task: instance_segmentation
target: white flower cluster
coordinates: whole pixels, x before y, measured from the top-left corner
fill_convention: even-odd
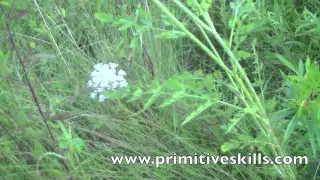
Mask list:
[[[127,86],[128,84],[125,79],[124,76],[126,75],[125,71],[121,70],[117,71],[116,69],[118,66],[118,64],[112,63],[105,64],[101,63],[99,63],[94,66],[94,70],[91,74],[91,80],[88,81],[88,87],[92,88],[94,90],[93,91],[90,96],[94,99],[98,96],[99,100],[99,102],[103,102],[107,97],[106,96],[102,94],[104,90],[113,90],[117,88]]]

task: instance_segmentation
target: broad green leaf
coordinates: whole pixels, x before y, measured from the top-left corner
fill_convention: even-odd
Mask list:
[[[212,0],[202,0],[200,4],[200,6],[203,12],[208,12],[209,8],[211,7],[213,3],[212,4]]]
[[[29,43],[29,47],[33,49],[36,47],[36,43],[35,45],[34,41],[30,41]]]
[[[94,15],[96,19],[100,20],[99,21],[107,23],[115,21],[114,20],[114,18],[112,14],[108,14],[103,12],[96,12]]]
[[[11,7],[11,4],[9,2],[1,0],[0,2],[0,6],[1,5],[5,7]]]
[[[49,176],[54,177],[60,177],[63,178],[61,177],[66,176],[66,173],[60,170],[56,169],[49,169],[44,171],[47,172]]]
[[[44,151],[44,149],[42,145],[39,141],[35,141],[35,144],[34,142],[33,148],[32,155],[37,158],[40,158],[41,155]]]
[[[246,51],[237,51],[236,54],[237,57],[240,58],[246,59],[247,58],[251,56],[252,54]]]
[[[66,17],[66,11],[63,7],[61,10],[61,12],[63,17]]]

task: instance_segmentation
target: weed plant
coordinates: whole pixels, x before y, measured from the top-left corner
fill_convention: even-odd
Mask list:
[[[63,1],[55,0],[0,0],[1,9],[0,54],[0,177],[5,180],[26,179],[258,179],[319,179],[320,121],[320,68],[320,0],[151,0],[91,0],[67,0]],[[228,155],[258,153],[271,157],[282,156],[308,156],[308,164],[232,165],[163,165],[158,168],[147,164],[113,165],[109,156],[157,156],[169,156],[174,153],[181,155],[207,154],[214,155]],[[125,77],[127,86],[103,92],[104,102],[89,97],[93,90],[87,85],[95,64],[117,63]]]

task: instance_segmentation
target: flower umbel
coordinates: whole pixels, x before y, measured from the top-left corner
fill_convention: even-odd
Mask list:
[[[100,102],[104,102],[103,101],[108,98],[106,96],[102,94],[104,90],[114,90],[118,88],[127,86],[128,84],[124,77],[126,75],[125,71],[120,69],[117,73],[116,67],[117,69],[118,65],[119,64],[111,63],[106,64],[100,63],[99,63],[94,66],[94,70],[91,74],[91,80],[89,80],[87,85],[93,89],[92,93],[90,94],[91,98],[95,98],[98,97],[99,101]]]

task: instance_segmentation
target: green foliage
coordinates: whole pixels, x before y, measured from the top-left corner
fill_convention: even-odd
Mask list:
[[[287,98],[295,100],[289,103],[289,107],[291,107],[296,113],[290,122],[286,131],[284,135],[283,143],[287,141],[290,137],[300,122],[301,128],[308,132],[307,135],[312,146],[312,151],[315,156],[320,146],[318,141],[319,139],[319,114],[318,108],[320,105],[319,97],[316,95],[319,93],[320,81],[319,77],[320,73],[319,65],[316,63],[311,63],[310,58],[307,58],[303,69],[300,64],[300,73],[297,72],[298,75],[292,75],[286,76],[286,95],[289,97]],[[305,74],[304,71],[305,68]]]
[[[180,75],[175,75],[167,80],[160,84],[158,80],[154,80],[151,85],[143,88],[144,90],[140,87],[134,88],[133,86],[129,87],[130,89],[125,92],[122,88],[120,91],[112,92],[106,92],[105,94],[112,99],[116,99],[127,98],[127,102],[132,102],[137,100],[141,100],[145,99],[142,110],[136,113],[138,114],[150,108],[153,104],[157,104],[158,108],[164,108],[168,106],[178,102],[185,98],[191,98],[196,100],[198,99],[204,102],[204,104],[199,104],[199,106],[186,117],[181,124],[181,126],[186,124],[197,116],[212,105],[218,100],[219,96],[219,92],[215,89],[215,85],[213,81],[213,74],[208,74],[204,75],[203,71],[198,71],[194,73],[185,72]],[[118,95],[122,93],[122,96]]]
[[[26,66],[26,73],[22,70],[17,54],[8,38],[5,23],[0,23],[0,142],[0,176],[5,179],[196,179],[319,179],[320,119],[320,71],[319,67],[320,35],[320,3],[315,0],[295,1],[289,0],[238,0],[234,1],[218,0],[200,0],[104,1],[100,0],[88,1],[30,1],[20,0],[12,1],[0,0],[2,22],[8,21],[19,53]],[[309,165],[222,165],[209,166],[203,165],[178,166],[164,165],[160,168],[147,165],[112,165],[109,157],[121,155],[166,155],[174,153],[185,155],[196,154],[225,155],[246,154],[259,152],[270,157],[305,155],[309,157]],[[127,73],[128,87],[104,92],[108,98],[103,104],[89,98],[90,90],[86,86],[93,64],[115,62]],[[28,75],[45,119],[54,136],[52,140],[25,79]]]

